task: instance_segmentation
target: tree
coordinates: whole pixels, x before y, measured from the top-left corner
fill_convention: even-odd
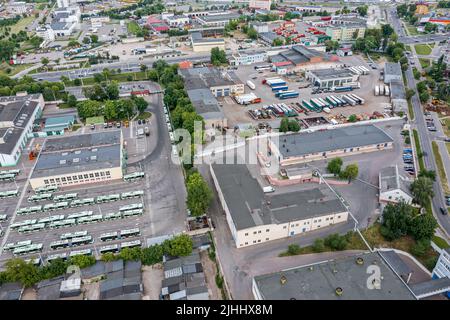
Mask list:
[[[353,114],[348,117],[348,122],[356,122],[357,120],[357,118],[355,114]]]
[[[315,240],[312,246],[312,250],[317,253],[323,252],[325,249],[324,240],[320,238]]]
[[[426,33],[432,33],[436,32],[438,28],[437,25],[429,22],[428,21],[425,25],[424,30]]]
[[[60,258],[53,260],[49,263],[39,269],[40,279],[50,279],[61,275],[65,273],[67,269],[68,263],[63,260]]]
[[[69,263],[69,264],[73,265],[77,265],[78,267],[82,269],[93,265],[96,263],[96,260],[94,256],[77,255],[70,258]]]
[[[411,253],[416,256],[420,256],[418,257],[424,256],[431,246],[430,240],[428,239],[421,239],[414,244],[411,249]]]
[[[397,239],[408,234],[409,228],[410,223],[412,215],[412,207],[403,201],[398,203],[394,204],[389,203],[384,209],[382,217],[383,217],[382,225],[380,231],[384,238],[390,241]]]
[[[345,236],[340,236],[339,234],[335,233],[336,234],[332,234],[326,237],[324,241],[324,244],[334,250],[339,250],[337,251],[345,250],[345,249],[347,245],[347,240]]]
[[[90,39],[92,43],[97,43],[98,41],[98,36],[94,34],[92,35],[90,35]]]
[[[143,73],[144,71],[147,79],[147,69],[148,69],[147,65],[143,64],[140,65],[140,69]]]
[[[82,43],[85,44],[89,44],[91,41],[92,40],[88,37],[84,37],[82,40]]]
[[[339,42],[330,40],[326,40],[325,42],[326,50],[329,51],[336,51],[339,47]]]
[[[299,254],[301,249],[299,245],[297,244],[290,244],[292,245],[288,245],[288,247],[287,254],[290,255],[297,255]]]
[[[387,24],[383,24],[385,25],[382,25],[382,33],[385,38],[387,38],[391,36],[394,32],[394,29],[390,26],[392,25]]]
[[[84,119],[101,115],[102,112],[101,107],[101,103],[97,101],[91,100],[85,100],[87,101],[82,101],[77,103],[77,108],[78,114],[80,118]]]
[[[423,103],[427,102],[430,98],[430,96],[428,92],[426,91],[425,91],[421,93],[420,92],[419,97],[420,101]]]
[[[432,181],[436,181],[436,172],[433,170],[429,170],[423,169],[425,170],[420,170],[418,177],[426,177],[432,180]]]
[[[196,172],[190,175],[187,179],[186,185],[187,193],[187,206],[190,210],[192,215],[199,216],[205,214],[208,208],[212,198],[212,192],[208,185],[200,174]]]
[[[76,97],[72,94],[70,94],[69,96],[68,94],[67,101],[67,105],[71,108],[75,108],[77,105],[77,101]]]
[[[216,66],[219,66],[223,64],[227,63],[227,60],[225,51],[220,49],[217,47],[211,49],[211,63]]]
[[[191,254],[192,253],[193,245],[192,238],[186,234],[182,234],[175,237],[168,241],[166,240],[163,244],[164,249],[165,253],[166,253],[172,256],[187,256]]]
[[[144,112],[146,109],[148,105],[148,102],[142,97],[133,97],[132,99],[136,107],[139,112],[140,113]]]
[[[300,131],[300,126],[298,122],[299,121],[293,120],[289,120],[288,125],[289,131],[293,132],[297,132]]]
[[[272,46],[276,47],[281,46],[285,43],[284,42],[281,38],[275,38],[272,43]]]
[[[360,6],[356,8],[356,9],[360,16],[364,16],[363,17],[367,15],[368,7],[367,5],[363,5],[365,6]]]
[[[256,30],[252,27],[248,28],[246,33],[249,38],[253,40],[256,40],[258,38],[258,34]]]
[[[415,91],[412,89],[408,88],[406,91],[406,97],[408,100],[413,96],[415,95]]]
[[[433,187],[433,183],[431,179],[427,177],[419,177],[411,184],[410,189],[413,196],[413,200],[414,202],[424,208],[426,204],[429,200],[431,196],[431,199],[434,195]]]
[[[12,259],[7,261],[5,265],[6,267],[6,276],[8,281],[13,282],[20,282],[23,286],[27,287],[31,287],[39,281],[40,281],[39,272],[38,268],[30,262],[28,263],[21,259],[17,258]]]
[[[75,78],[77,79],[74,79],[74,85],[76,86],[80,86],[82,83],[80,79],[79,78]]]
[[[106,252],[101,255],[101,261],[106,262],[110,262],[116,260],[117,258],[115,254],[111,252]]]
[[[104,116],[106,120],[114,120],[118,118],[117,106],[115,102],[116,101],[109,100],[105,102],[103,109],[103,116]]]
[[[153,264],[161,262],[164,253],[162,245],[154,245],[147,248],[142,249],[141,258],[142,263],[145,265],[153,265]]]
[[[341,158],[338,157],[333,159],[328,163],[327,167],[327,171],[334,174],[335,176],[340,174],[343,162]]]
[[[80,43],[79,42],[75,40],[71,40],[70,42],[69,40],[68,47],[79,47],[80,45]]]
[[[420,240],[424,239],[431,240],[434,234],[434,232],[438,225],[435,218],[430,214],[422,214],[415,217],[411,220],[410,233],[416,240]]]
[[[349,180],[350,181],[357,178],[359,170],[358,167],[359,166],[355,163],[354,163],[346,166],[345,170],[340,173],[340,175],[341,177]]]
[[[140,247],[137,247],[133,248],[123,248],[120,252],[118,256],[119,256],[119,258],[125,261],[135,261],[140,259],[141,255],[141,249]]]
[[[289,131],[289,119],[287,117],[283,117],[280,122],[280,124],[279,131],[285,133]]]
[[[114,100],[119,98],[119,87],[117,82],[115,81],[113,81],[107,85],[106,88],[106,92],[109,99]]]
[[[49,63],[50,62],[48,58],[44,57],[41,58],[41,62],[46,68]]]

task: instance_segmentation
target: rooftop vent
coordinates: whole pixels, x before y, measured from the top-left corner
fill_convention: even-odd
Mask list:
[[[96,161],[97,160],[97,156],[93,155],[95,156],[91,156],[90,158],[92,161]]]
[[[280,283],[283,285],[287,283],[287,279],[283,274],[280,278]]]
[[[356,263],[359,265],[363,265],[364,263],[364,259],[361,257],[357,257],[356,259]]]
[[[66,160],[64,159],[63,159],[58,162],[61,164],[66,164]]]
[[[78,154],[82,153],[81,152],[81,150],[77,150],[73,153]]]
[[[73,161],[73,163],[77,163],[81,160],[78,158],[74,158]]]
[[[343,293],[343,289],[341,287],[337,287],[335,290],[336,295],[341,296]]]
[[[68,152],[64,152],[63,151],[62,156],[67,156],[68,154]]]

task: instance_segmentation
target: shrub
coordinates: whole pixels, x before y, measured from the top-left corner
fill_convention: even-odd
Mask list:
[[[300,249],[301,249],[299,245],[295,244],[292,244],[288,246],[287,254],[290,255],[298,255],[300,253]]]
[[[312,246],[313,251],[317,253],[323,252],[325,249],[324,240],[322,239],[316,239],[314,242],[314,244]]]
[[[431,241],[427,239],[424,239],[417,241],[415,245],[411,248],[411,253],[416,256],[420,257],[426,254],[431,245],[430,242]]]

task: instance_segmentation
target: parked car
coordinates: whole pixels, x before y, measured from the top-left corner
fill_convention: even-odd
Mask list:
[[[442,215],[447,215],[448,211],[441,207],[440,206],[440,211]]]
[[[93,123],[91,126],[91,130],[95,130],[95,125]]]

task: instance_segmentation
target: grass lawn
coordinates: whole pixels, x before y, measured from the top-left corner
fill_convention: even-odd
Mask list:
[[[408,99],[408,106],[409,118],[412,120],[414,120],[415,117],[413,108],[412,104],[411,99]]]
[[[430,60],[428,59],[423,58],[419,58],[419,62],[420,62],[422,68],[425,69],[429,67],[430,65]]]
[[[127,73],[119,73],[109,76],[109,80],[115,80],[119,82],[139,81],[146,80],[147,80],[147,78],[145,72],[141,71],[137,72]],[[94,79],[95,78],[84,78],[79,80],[82,80],[82,85],[92,85],[96,83]],[[73,86],[75,85],[73,80],[71,81],[67,81],[66,84],[68,86]]]
[[[446,143],[447,150],[450,155],[450,143]]]
[[[432,147],[434,155],[436,160],[436,164],[438,169],[438,173],[441,180],[442,186],[445,193],[446,194],[450,194],[450,190],[448,186],[448,183],[446,173],[444,167],[443,161],[440,154],[438,144],[434,141],[432,141]]]
[[[450,136],[450,118],[444,118],[446,119],[442,119],[443,124],[442,125],[444,132],[447,135],[445,136]]]
[[[78,124],[74,124],[72,127],[72,131],[76,131],[82,127],[82,125]]]
[[[428,55],[432,52],[432,48],[427,44],[418,44],[414,45],[416,52],[419,55]]]
[[[414,129],[413,132],[414,139],[416,150],[416,154],[418,157],[419,167],[420,171],[423,171],[425,168],[423,157],[419,157],[419,154],[422,154],[421,145],[420,147],[420,142],[417,130]]]
[[[8,63],[4,62],[0,64],[0,74],[11,76],[12,76],[32,66],[32,64],[27,64],[9,65]],[[9,74],[7,71],[9,69],[11,70]]]
[[[140,120],[144,120],[148,119],[153,115],[149,112],[144,112],[142,113],[135,119]]]
[[[406,51],[410,51],[411,53],[411,46],[409,45],[405,45],[405,49]]]
[[[418,35],[420,33],[416,30],[418,29],[414,26],[407,24],[406,29],[407,27],[408,34],[414,36],[414,35]]]
[[[132,21],[127,24],[127,31],[135,35],[142,30],[141,29],[141,28],[136,22]]]
[[[36,18],[32,15],[25,18],[21,18],[16,24],[11,26],[11,32],[9,33],[17,33],[20,31],[25,30],[25,26],[26,27],[32,23],[35,19]]]
[[[105,123],[104,117],[103,116],[99,116],[97,117],[91,117],[86,119],[86,125],[95,124],[101,124]]]
[[[445,240],[440,237],[436,236],[433,236],[432,240],[438,247],[442,249],[449,248],[450,246]]]

